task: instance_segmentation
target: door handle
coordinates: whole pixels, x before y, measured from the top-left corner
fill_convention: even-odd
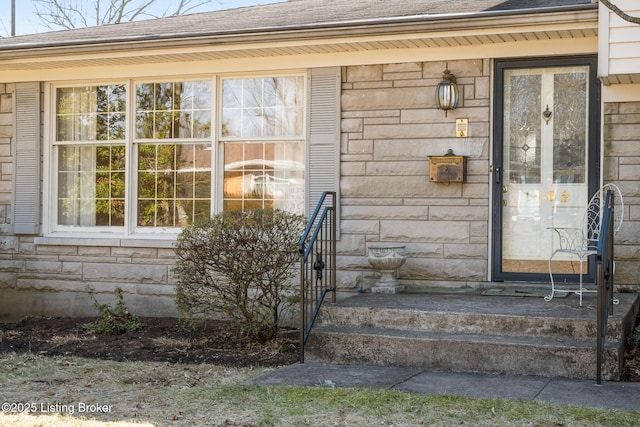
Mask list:
[[[501,172],[502,172],[500,167],[496,167],[494,170],[495,178],[495,183],[497,184],[501,184],[502,179],[501,178]]]

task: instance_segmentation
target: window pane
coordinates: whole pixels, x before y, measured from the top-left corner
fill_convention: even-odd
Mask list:
[[[192,108],[195,110],[211,110],[212,103],[211,92],[211,81],[196,81],[194,82],[185,82],[185,92],[192,93],[193,103]],[[187,110],[190,106],[184,105],[180,107],[183,110]]]
[[[294,136],[301,137],[303,133],[304,91],[304,79],[300,77],[280,77],[273,78],[225,80],[222,86],[222,122],[220,132],[223,137],[243,137],[250,138],[276,136]]]
[[[223,80],[223,98],[222,102],[225,108],[238,108],[242,107],[242,100],[243,84],[243,80]]]
[[[136,138],[143,139],[149,139],[153,138],[154,134],[154,114],[150,112],[144,112],[138,111],[136,114]]]
[[[172,138],[173,134],[173,119],[172,112],[163,112],[157,111],[154,115],[154,131],[153,138],[158,139],[163,139]]]
[[[173,110],[174,93],[173,92],[173,83],[158,83],[154,85],[154,110],[159,111]]]
[[[211,127],[210,112],[205,110],[206,111],[194,111],[193,116],[192,133],[191,138],[209,138],[211,135]]]
[[[154,84],[137,84],[136,87],[136,108],[138,112],[145,111],[150,111],[154,110]]]
[[[124,196],[125,174],[124,145],[113,145],[106,146],[86,145],[62,146],[58,147],[58,224],[72,226],[122,226],[124,219]]]
[[[242,135],[241,126],[242,112],[240,109],[228,108],[223,108],[222,115],[221,136],[223,137],[238,136]]]
[[[263,106],[264,101],[263,97],[264,93],[263,88],[264,79],[248,79],[243,82],[244,84],[242,92],[242,108],[259,108]]]
[[[211,99],[212,93],[210,81],[192,81],[190,82],[169,82],[148,84],[144,83],[136,85],[136,138],[142,139],[205,138],[210,137],[211,121]]]
[[[138,149],[138,227],[183,227],[191,224],[199,218],[209,218],[211,203],[211,153],[210,144],[182,143],[180,144],[139,144]]]
[[[236,142],[225,142],[224,166],[224,209],[248,209],[252,207],[275,208],[297,213],[304,213],[304,164],[305,151],[303,141],[296,142],[248,142],[244,143]]]
[[[203,199],[204,200],[196,200],[193,207],[193,223],[201,223],[210,218],[211,214],[211,201]]]
[[[126,91],[125,85],[107,85],[66,88],[58,88],[56,95],[56,141],[93,141],[97,140],[106,141],[121,140],[125,138]]]

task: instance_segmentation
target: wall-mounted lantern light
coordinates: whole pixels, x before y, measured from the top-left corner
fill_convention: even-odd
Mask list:
[[[437,108],[445,111],[445,117],[448,110],[454,110],[457,106],[459,98],[458,89],[456,82],[456,78],[448,68],[448,63],[443,73],[443,79],[437,86],[435,95]]]

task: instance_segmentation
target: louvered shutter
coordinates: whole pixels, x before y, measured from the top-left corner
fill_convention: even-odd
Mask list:
[[[14,117],[15,165],[13,221],[15,234],[38,234],[40,221],[40,180],[41,124],[40,119],[41,105],[40,82],[29,82],[15,84],[14,101]]]
[[[329,68],[318,68],[310,70],[310,130],[308,151],[307,174],[307,208],[309,213],[313,212],[321,196],[324,191],[335,191],[339,197],[340,136],[340,88],[341,80],[339,66]]]

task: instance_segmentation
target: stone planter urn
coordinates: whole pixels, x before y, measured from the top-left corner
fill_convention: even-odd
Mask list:
[[[368,246],[368,261],[372,268],[381,274],[381,277],[371,289],[371,293],[388,293],[392,294],[404,291],[404,286],[399,283],[396,278],[397,270],[406,262],[405,246],[400,244],[388,243],[373,244]]]

